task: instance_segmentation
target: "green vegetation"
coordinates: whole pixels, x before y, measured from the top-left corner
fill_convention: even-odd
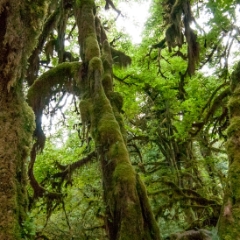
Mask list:
[[[18,240],[22,239],[49,240],[88,239],[133,240],[196,239],[203,240],[216,239],[225,240],[238,239],[240,234],[240,141],[240,84],[240,66],[238,53],[240,28],[238,16],[239,1],[215,1],[151,0],[149,17],[146,21],[140,44],[132,44],[130,36],[116,28],[116,22],[125,15],[120,7],[123,0],[29,1],[15,1],[5,0],[0,5],[0,107],[0,123],[2,137],[0,141],[0,209],[4,209],[0,215],[0,239]],[[111,11],[107,16],[106,10]]]

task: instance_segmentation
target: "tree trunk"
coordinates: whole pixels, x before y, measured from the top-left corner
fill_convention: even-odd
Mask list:
[[[21,229],[26,218],[26,214],[28,205],[28,201],[26,189],[27,181],[26,168],[27,164],[26,161],[29,151],[32,136],[34,117],[32,112],[23,99],[17,88],[8,93],[6,84],[2,80],[0,83],[0,124],[1,128],[0,149],[0,210],[0,239],[5,240],[12,240],[22,239],[23,232]]]
[[[225,193],[222,209],[218,224],[218,233],[221,240],[236,239],[240,239],[240,234],[239,230],[240,224],[240,167],[240,61],[236,68],[231,77],[231,86],[232,94],[230,98],[228,103],[230,118],[230,125],[228,128],[227,133],[228,139],[226,147],[229,158],[229,165],[228,176],[226,184]]]
[[[0,240],[18,240],[28,236],[24,235],[23,226],[26,219],[26,214],[28,203],[26,188],[27,182],[27,175],[26,162],[31,143],[32,135],[34,128],[34,117],[32,111],[25,102],[22,92],[22,85],[18,79],[23,78],[23,71],[26,66],[27,59],[34,47],[36,42],[36,37],[40,29],[40,23],[42,22],[45,12],[45,8],[44,1],[38,1],[33,4],[26,0],[21,1],[17,0],[2,0],[0,3],[0,129],[1,133],[0,144]]]
[[[131,164],[125,141],[123,136],[124,132],[121,120],[118,113],[122,106],[122,99],[120,95],[112,91],[112,60],[110,47],[106,39],[106,35],[102,32],[94,12],[94,1],[86,0],[81,0],[79,8],[76,12],[76,16],[79,30],[79,40],[81,52],[81,57],[83,61],[82,75],[80,81],[83,96],[80,107],[83,123],[91,128],[91,133],[95,143],[102,169],[103,186],[106,211],[106,222],[107,232],[110,240],[126,240],[131,239],[140,240],[160,239],[159,230],[150,208],[145,188],[139,177],[135,172]],[[103,38],[97,40],[97,36]]]

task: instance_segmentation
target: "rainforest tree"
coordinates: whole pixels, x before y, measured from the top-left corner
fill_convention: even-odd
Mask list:
[[[46,1],[35,1],[30,4],[29,1],[0,1],[0,20],[1,24],[0,31],[0,93],[0,103],[1,107],[0,116],[1,133],[0,162],[0,200],[1,204],[0,223],[0,239],[22,239],[23,235],[22,228],[26,217],[26,213],[28,206],[28,201],[26,189],[27,181],[27,165],[26,161],[31,147],[32,132],[34,128],[34,117],[32,111],[28,106],[23,96],[22,88],[22,84],[27,64],[27,60],[35,46],[45,18],[46,11],[48,7]]]
[[[226,146],[229,159],[229,164],[228,177],[226,182],[226,186],[224,199],[221,214],[219,220],[218,228],[220,239],[237,239],[239,235],[239,229],[238,231],[239,221],[239,210],[240,208],[238,200],[239,196],[239,190],[238,186],[239,182],[239,141],[238,143],[239,135],[239,127],[238,123],[239,119],[239,92],[240,64],[238,63],[231,77],[231,89],[232,93],[228,103],[230,121],[230,125],[227,130],[228,140]]]

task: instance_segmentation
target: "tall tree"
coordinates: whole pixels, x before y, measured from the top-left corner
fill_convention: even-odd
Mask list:
[[[1,128],[0,153],[0,239],[7,240],[13,240],[22,239],[24,235],[23,227],[26,216],[28,201],[26,189],[27,183],[26,168],[27,164],[26,160],[29,153],[34,125],[34,117],[32,111],[27,105],[22,92],[22,82],[26,68],[28,58],[36,44],[36,40],[41,30],[42,24],[44,20],[47,8],[47,2],[41,0],[32,2],[26,1],[8,0],[0,1],[0,20],[1,24],[0,29],[0,124]]]
[[[228,175],[226,183],[225,192],[222,209],[219,220],[218,227],[218,231],[220,239],[224,240],[231,239],[239,239],[239,221],[240,205],[239,200],[240,196],[239,185],[240,179],[239,175],[240,171],[239,140],[239,130],[240,118],[239,105],[240,83],[239,85],[240,73],[240,63],[238,63],[234,71],[231,76],[231,88],[232,94],[229,100],[228,106],[229,110],[230,121],[230,125],[227,130],[228,140],[226,146],[229,159],[229,166]]]
[[[102,168],[103,180],[104,198],[106,206],[106,220],[109,239],[160,239],[159,231],[148,202],[145,188],[140,178],[135,172],[131,164],[126,146],[125,135],[121,118],[120,113],[122,106],[122,97],[113,91],[112,76],[112,58],[111,49],[109,44],[94,10],[95,6],[94,1],[81,0],[77,14],[77,20],[79,31],[79,42],[81,49],[81,57],[85,67],[84,71],[85,73],[80,80],[84,97],[80,105],[82,114],[87,115],[82,117],[90,121],[91,131]]]

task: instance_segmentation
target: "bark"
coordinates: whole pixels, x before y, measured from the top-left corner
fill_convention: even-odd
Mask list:
[[[236,68],[231,77],[231,88],[232,94],[230,98],[228,103],[230,118],[230,125],[227,131],[228,140],[226,146],[229,159],[229,167],[228,174],[224,196],[223,204],[218,224],[218,233],[221,240],[236,239],[240,239],[239,229],[240,223],[240,189],[239,187],[240,181],[240,120],[240,64],[239,62]]]
[[[2,0],[0,3],[0,127],[1,131],[0,146],[0,239],[5,240],[17,240],[28,236],[24,235],[23,226],[26,219],[26,214],[28,202],[26,190],[27,181],[26,172],[27,174],[26,162],[29,151],[34,125],[34,119],[33,114],[23,98],[21,81],[20,83],[19,79],[23,78],[25,68],[27,60],[36,43],[36,38],[40,30],[42,20],[45,13],[45,8],[44,1],[36,1],[31,4],[26,0],[21,1],[15,0]]]
[[[18,89],[14,89],[9,94],[7,91],[7,87],[4,81],[0,81],[0,124],[1,128],[0,151],[0,231],[0,239],[7,240],[12,240],[22,239],[23,232],[21,229],[27,216],[26,215],[28,205],[28,201],[26,189],[27,181],[26,168],[27,164],[26,160],[28,155],[32,137],[34,117],[31,110],[24,101]]]
[[[91,128],[91,133],[94,140],[99,159],[101,164],[105,206],[106,204],[106,222],[107,232],[110,240],[122,240],[135,239],[148,240],[152,239],[156,240],[160,239],[159,230],[150,208],[145,188],[141,180],[134,170],[131,164],[124,137],[124,132],[122,121],[119,112],[122,106],[122,99],[120,95],[113,92],[112,85],[112,65],[111,50],[104,34],[97,33],[101,28],[95,28],[96,21],[94,7],[94,1],[85,0],[81,0],[76,11],[76,15],[79,32],[79,40],[84,69],[81,70],[82,74],[80,82],[83,97],[80,106],[82,120],[85,125]],[[104,36],[104,39],[97,39],[97,36]],[[100,45],[102,48],[100,53]]]

